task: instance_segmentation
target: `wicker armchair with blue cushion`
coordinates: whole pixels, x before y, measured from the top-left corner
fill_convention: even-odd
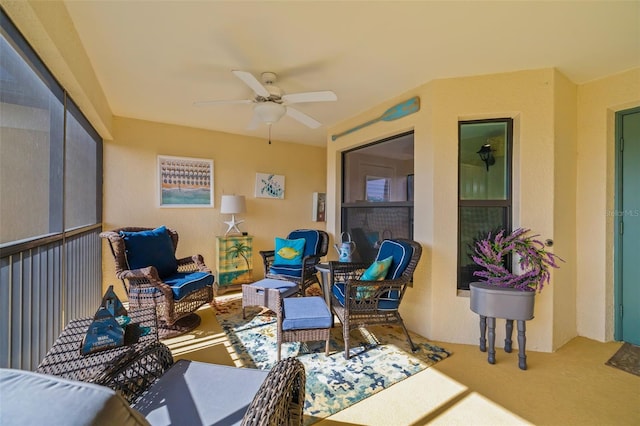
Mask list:
[[[175,254],[178,242],[178,232],[163,226],[155,229],[135,227],[122,228],[101,233],[100,236],[108,240],[115,262],[116,276],[122,281],[129,298],[130,307],[134,309],[143,306],[155,306],[159,321],[158,327],[160,339],[184,333],[198,326],[201,318],[194,313],[198,308],[213,300],[213,287],[214,277],[200,254],[176,260]]]
[[[399,310],[406,288],[411,280],[422,251],[421,246],[415,241],[403,239],[390,239],[382,242],[374,261],[371,265],[360,263],[329,262],[329,275],[332,292],[331,308],[342,324],[345,347],[345,358],[349,360],[349,336],[351,330],[362,327],[386,324],[396,324],[402,327],[412,351],[415,347],[400,315]]]
[[[304,295],[307,288],[314,283],[319,283],[315,267],[328,252],[329,237],[325,231],[308,229],[301,229],[290,232],[286,239],[275,238],[275,250],[260,251],[263,261],[265,278],[293,281],[299,286],[300,295]]]

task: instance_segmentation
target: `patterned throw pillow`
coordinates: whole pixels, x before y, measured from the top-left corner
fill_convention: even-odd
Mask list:
[[[393,259],[392,255],[382,260],[373,262],[365,271],[360,278],[360,280],[369,281],[380,281],[385,279]],[[356,298],[371,298],[375,292],[376,287],[366,287],[362,286],[357,288]]]
[[[290,240],[276,237],[275,240],[275,257],[274,264],[281,265],[301,265],[306,240],[303,238]]]
[[[394,257],[390,256],[380,261],[374,261],[369,267],[362,275],[359,280],[371,281],[375,281],[384,280],[386,276],[392,261]]]

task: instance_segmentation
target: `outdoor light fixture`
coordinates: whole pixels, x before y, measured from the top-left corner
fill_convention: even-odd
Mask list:
[[[236,220],[235,215],[246,212],[246,204],[245,197],[240,195],[222,195],[220,213],[223,214],[231,214],[232,216],[230,221],[223,222],[228,225],[228,228],[224,235],[226,236],[230,231],[235,230],[236,233],[240,235],[242,234],[237,225],[241,224],[245,220]]]
[[[493,154],[493,150],[491,149],[491,145],[487,143],[483,145],[477,153],[485,164],[486,166],[486,170],[489,171],[489,166],[491,166],[495,164],[495,158]]]

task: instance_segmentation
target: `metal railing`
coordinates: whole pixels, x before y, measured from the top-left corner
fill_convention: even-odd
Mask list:
[[[0,367],[34,370],[70,319],[94,315],[102,296],[101,281],[101,242],[99,236],[102,225],[98,224],[8,247],[3,247],[0,253]]]

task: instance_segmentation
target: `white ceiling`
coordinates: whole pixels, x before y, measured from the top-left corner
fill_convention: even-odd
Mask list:
[[[266,70],[279,74],[277,85],[287,93],[333,89],[339,101],[299,104],[295,107],[326,125],[313,130],[286,116],[272,127],[272,139],[325,146],[327,127],[434,79],[541,68],[555,67],[576,83],[582,83],[640,66],[640,1],[386,1],[146,1],[70,0],[65,3],[91,61],[114,115],[267,138],[266,124],[253,131],[245,130],[252,116],[251,105],[244,104],[197,107],[192,103],[201,99],[252,99],[252,91],[230,72],[235,69],[249,71],[257,77]]]

